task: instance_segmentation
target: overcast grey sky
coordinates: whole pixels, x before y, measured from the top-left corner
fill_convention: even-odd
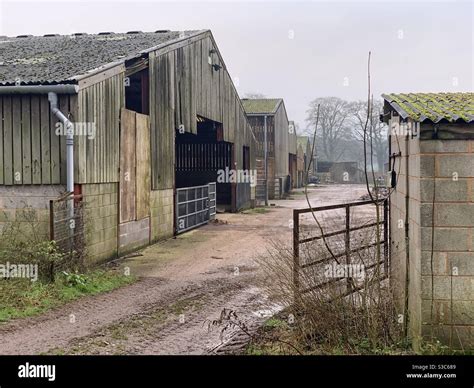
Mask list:
[[[142,2],[112,1],[95,2],[77,1],[29,2],[0,0],[0,35],[15,36],[21,34],[42,35],[46,33],[99,32],[106,31],[125,32],[131,30],[153,31],[159,29],[183,30],[196,29],[211,29],[227,66],[241,96],[249,92],[264,93],[267,97],[283,97],[290,117],[304,129],[308,102],[317,97],[334,96],[350,99],[365,99],[367,92],[366,72],[367,52],[372,50],[372,78],[373,92],[376,97],[385,92],[474,91],[474,9],[472,1],[428,1],[416,2],[362,1],[334,2],[255,1],[173,2],[152,1]]]

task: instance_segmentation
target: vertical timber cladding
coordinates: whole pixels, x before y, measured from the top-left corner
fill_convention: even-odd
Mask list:
[[[247,121],[245,113],[230,76],[227,71],[210,32],[204,32],[198,39],[190,40],[184,44],[166,49],[160,49],[149,54],[150,81],[150,115],[152,154],[152,190],[174,189],[175,149],[175,129],[181,128],[190,133],[197,134],[197,115],[223,124],[223,141],[234,143],[236,164],[228,168],[243,168],[243,146],[249,146],[251,155],[251,169],[255,168],[254,143],[253,135]],[[212,63],[222,67],[215,71],[209,62],[209,57]]]
[[[75,183],[111,183],[120,181],[118,168],[119,164],[120,120],[120,111],[124,106],[125,99],[124,78],[124,73],[120,72],[90,85],[79,90],[78,97],[78,114],[75,122],[79,122],[83,125],[92,125],[95,129],[95,136],[91,137],[85,136],[75,136]]]
[[[51,114],[47,95],[24,95],[18,96],[0,95],[0,161],[0,185],[60,184],[66,184],[66,153],[65,136],[57,136],[56,131],[56,125],[58,121],[55,116]],[[58,99],[59,109],[74,118],[77,109],[77,96],[59,95]]]

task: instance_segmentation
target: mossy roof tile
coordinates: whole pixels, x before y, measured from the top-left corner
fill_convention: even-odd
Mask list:
[[[469,123],[474,122],[474,93],[466,92],[468,93],[419,93],[383,94],[382,96],[404,119],[409,118],[421,122],[429,122],[437,123],[443,120],[450,122],[464,122]]]

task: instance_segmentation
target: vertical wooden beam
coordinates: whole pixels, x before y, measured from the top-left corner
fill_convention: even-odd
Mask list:
[[[30,96],[26,95],[21,97],[21,125],[22,147],[22,172],[23,184],[31,184],[32,180],[31,155],[32,153],[31,130],[31,116],[30,118],[31,111]]]
[[[21,97],[14,96],[12,99],[12,124],[13,146],[13,183],[19,185],[23,183],[22,153],[22,141],[21,118]]]
[[[37,95],[33,95],[31,98],[31,142],[32,146],[31,153],[32,179],[32,184],[42,184],[41,167],[41,134],[40,111],[40,97]]]
[[[50,135],[50,112],[49,103],[47,97],[42,96],[40,99],[40,121],[41,143],[41,161],[42,159],[41,170],[42,184],[48,184],[52,183],[51,178],[51,158]]]

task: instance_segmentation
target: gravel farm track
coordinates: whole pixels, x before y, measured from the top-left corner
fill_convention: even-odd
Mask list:
[[[246,338],[239,339],[238,331],[229,331],[222,337],[220,329],[209,327],[209,322],[218,318],[224,308],[233,310],[252,327],[256,328],[273,312],[271,303],[265,298],[258,286],[261,273],[255,259],[265,255],[272,239],[291,243],[290,221],[292,217],[292,209],[308,206],[300,188],[287,200],[269,201],[274,205],[265,213],[254,212],[230,214],[218,214],[217,221],[179,236],[148,247],[135,256],[116,261],[117,271],[126,267],[139,278],[135,283],[107,293],[82,298],[38,316],[13,320],[0,326],[1,345],[0,354],[213,354],[228,353],[235,346],[241,346]],[[309,189],[309,195],[313,206],[341,203],[355,200],[365,193],[365,187],[361,185],[329,185]]]

